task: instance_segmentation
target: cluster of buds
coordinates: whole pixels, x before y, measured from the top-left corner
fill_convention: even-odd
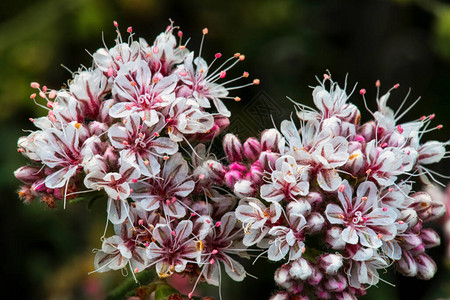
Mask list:
[[[435,274],[436,266],[424,250],[440,243],[439,237],[432,229],[424,228],[423,223],[436,219],[445,213],[444,204],[435,201],[425,192],[413,192],[413,177],[434,178],[435,172],[425,166],[444,159],[446,143],[434,141],[421,143],[421,136],[428,131],[434,115],[406,123],[398,123],[405,113],[393,112],[386,104],[390,91],[377,99],[378,110],[371,113],[374,119],[361,125],[359,108],[347,101],[349,97],[327,74],[312,93],[317,110],[297,103],[298,127],[293,120],[283,121],[279,129],[264,130],[259,138],[251,137],[242,142],[230,132],[223,137],[223,147],[228,163],[209,151],[212,140],[227,128],[231,114],[222,100],[241,98],[228,96],[231,90],[260,83],[257,79],[243,85],[229,87],[230,83],[249,76],[245,71],[242,76],[224,81],[227,71],[246,57],[238,52],[216,68],[211,67],[223,56],[218,52],[209,65],[201,56],[203,41],[208,30],[204,29],[198,57],[182,44],[183,33],[171,23],[150,45],[144,40],[134,41],[132,27],[127,28],[128,38],[125,43],[115,21],[117,35],[116,46],[97,50],[93,55],[93,67],[78,70],[63,90],[50,90],[33,82],[31,86],[39,91],[30,98],[48,111],[47,116],[31,120],[38,129],[19,139],[18,150],[32,163],[17,170],[14,175],[23,182],[19,195],[26,203],[38,198],[51,207],[82,195],[105,195],[108,224],[113,224],[114,236],[102,237],[102,248],[95,251],[95,273],[130,268],[132,275],[153,268],[161,279],[176,273],[190,275],[194,280],[193,290],[187,295],[190,299],[199,281],[219,286],[223,269],[233,281],[242,281],[248,274],[236,257],[249,258],[252,250],[271,261],[284,262],[276,272],[275,280],[281,289],[271,299],[321,298],[352,299],[364,294],[366,289],[381,280],[377,270],[394,264],[402,274],[428,280]],[[37,103],[38,95],[47,105]]]

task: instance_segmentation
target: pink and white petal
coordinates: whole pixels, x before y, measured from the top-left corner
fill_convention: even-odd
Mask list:
[[[278,202],[284,199],[285,197],[283,190],[279,189],[276,188],[274,184],[263,184],[260,189],[261,197],[265,200],[269,202]]]
[[[338,191],[338,197],[345,212],[348,212],[352,210],[353,209],[352,194],[353,192],[347,180],[343,180],[342,183],[344,190],[343,192]]]
[[[59,188],[63,187],[70,179],[76,172],[78,168],[78,166],[72,166],[70,167],[66,167],[59,170],[46,177],[45,182],[46,187],[51,188],[49,189]]]
[[[203,271],[203,275],[207,283],[211,285],[219,286],[219,261],[214,261],[213,265],[209,263],[205,265]]]
[[[159,154],[166,154],[171,155],[177,152],[178,150],[178,144],[174,142],[169,138],[164,137],[160,137],[152,141],[149,147],[150,148],[155,151]]]
[[[171,232],[172,231],[169,225],[163,224],[157,224],[154,229],[152,233],[152,237],[161,245],[164,245],[168,240],[172,241],[173,239]]]
[[[160,121],[160,117],[156,110],[152,109],[149,109],[145,110],[141,110],[139,113],[139,114],[141,118],[148,127],[151,127],[156,124]]]
[[[152,195],[147,195],[144,197],[139,197],[140,201],[135,199],[137,205],[141,207],[143,209],[147,211],[152,211],[158,209],[160,206],[160,196]]]
[[[177,226],[175,230],[175,237],[178,242],[180,242],[186,239],[190,236],[192,232],[193,226],[192,222],[189,220],[182,220]]]
[[[353,205],[356,207],[361,207],[360,210],[364,212],[372,208],[373,208],[374,205],[377,199],[377,194],[378,190],[376,186],[373,182],[369,181],[365,181],[358,186],[357,192],[356,203]]]
[[[369,225],[377,226],[384,225],[390,225],[394,224],[395,220],[396,220],[397,216],[396,212],[391,208],[389,207],[386,207],[382,208],[377,208],[373,210],[368,214],[364,216],[367,219],[366,224]]]
[[[318,172],[317,177],[317,181],[320,187],[325,191],[333,191],[337,190],[342,181],[337,171],[333,169],[322,169]]]
[[[95,256],[94,261],[94,266],[96,270],[96,272],[101,273],[106,272],[110,270],[116,270],[120,269],[124,267],[128,261],[123,259],[123,258],[118,251],[112,254],[106,253],[102,251],[98,251]]]
[[[125,146],[123,142],[128,140],[128,135],[127,131],[125,127],[121,126],[113,125],[115,126],[111,126],[108,130],[108,136],[112,146],[113,146],[118,149],[122,149],[126,147]]]
[[[250,229],[250,231],[246,233],[243,239],[243,243],[244,245],[249,247],[253,245],[258,243],[266,236],[270,229],[269,227],[262,227],[264,228],[259,228],[255,229],[255,228]]]
[[[231,115],[231,113],[226,107],[222,100],[219,99],[215,97],[213,97],[212,100],[219,114],[220,114],[226,117],[230,117]]]
[[[290,247],[289,258],[290,261],[295,260],[301,257],[304,249],[305,245],[302,241],[297,240],[294,244]]]
[[[139,166],[139,170],[142,175],[152,177],[156,176],[160,171],[161,169],[159,161],[150,153],[146,153],[145,155],[141,156],[142,155],[137,155],[137,165]]]
[[[115,104],[109,109],[109,115],[113,118],[125,118],[129,116],[132,112],[136,110],[136,108],[132,106],[130,110],[130,105],[133,103],[127,102],[120,102]]]
[[[335,204],[328,204],[325,211],[325,214],[328,220],[331,224],[342,224],[344,223],[342,218],[339,216],[344,216],[344,212],[342,209],[342,208]]]
[[[238,262],[229,256],[225,254],[223,254],[223,256],[221,260],[224,264],[225,268],[225,272],[229,275],[229,277],[236,281],[240,282],[241,281],[245,278],[246,274],[244,267]]]
[[[108,201],[108,219],[114,224],[120,224],[124,222],[128,216],[129,212],[129,205],[127,201],[121,200],[115,200],[110,198]]]
[[[172,203],[171,201],[168,205],[165,201],[162,205],[163,205],[163,208],[164,212],[167,216],[171,216],[175,218],[181,218],[185,216],[186,215],[186,211],[185,207],[181,204],[180,204],[178,200]]]
[[[221,219],[221,223],[220,228],[219,226],[220,231],[219,235],[217,237],[219,240],[219,237],[225,238],[229,236],[229,235],[236,226],[236,218],[234,212],[229,212],[224,215],[223,215]]]
[[[195,182],[191,180],[184,182],[173,189],[173,194],[180,197],[186,197],[194,190],[195,186]]]
[[[357,244],[358,242],[358,235],[355,228],[351,226],[347,226],[342,232],[341,236],[344,241],[349,244]]]
[[[147,267],[148,263],[148,261],[146,253],[146,249],[141,247],[136,247],[131,258],[130,263],[134,271],[135,270],[142,271]]]
[[[269,260],[276,261],[278,261],[285,257],[290,248],[288,244],[285,239],[280,240],[276,239],[270,246],[268,250],[268,256]]]
[[[382,243],[381,239],[377,237],[377,233],[370,228],[366,227],[362,227],[364,228],[358,228],[357,233],[359,237],[360,244],[363,246],[377,249],[377,248],[381,247]]]

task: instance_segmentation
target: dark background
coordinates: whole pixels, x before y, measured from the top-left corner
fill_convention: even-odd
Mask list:
[[[427,134],[426,139],[447,140],[450,108],[450,5],[442,1],[399,0],[395,1],[270,1],[266,0],[234,1],[84,0],[0,1],[0,136],[2,145],[0,154],[1,224],[0,228],[2,280],[1,299],[101,299],[105,293],[123,279],[119,272],[97,275],[87,275],[93,268],[92,248],[101,247],[100,237],[106,220],[105,203],[96,203],[89,211],[83,203],[52,210],[37,202],[24,207],[15,193],[20,183],[12,175],[13,171],[27,162],[16,151],[16,139],[25,133],[21,129],[33,129],[27,118],[44,115],[44,111],[33,104],[29,97],[33,91],[29,86],[29,81],[37,81],[52,88],[60,88],[71,76],[60,64],[74,71],[82,64],[90,67],[91,59],[85,49],[92,53],[102,46],[102,31],[108,46],[113,46],[115,35],[112,21],[117,20],[123,32],[132,25],[137,37],[144,37],[149,43],[168,25],[170,17],[182,28],[185,37],[191,37],[188,48],[197,52],[203,27],[209,28],[202,55],[209,61],[217,51],[227,57],[236,52],[244,53],[247,59],[234,70],[239,75],[245,70],[262,81],[260,85],[236,91],[243,101],[228,103],[233,115],[231,129],[242,137],[256,134],[272,125],[271,114],[276,124],[291,115],[294,106],[285,96],[312,106],[311,88],[327,69],[342,86],[348,74],[348,93],[358,81],[357,90],[365,87],[370,108],[375,108],[375,80],[381,79],[381,91],[386,91],[398,82],[401,87],[391,95],[390,106],[397,108],[411,86],[410,104],[419,96],[423,98],[402,121],[413,120],[425,114],[436,113],[435,125],[444,124],[444,129]],[[444,250],[442,246],[430,251],[440,268],[434,279],[424,282],[399,276],[392,270],[381,276],[395,284],[395,288],[381,282],[369,290],[365,299],[430,299],[450,297],[449,272],[445,265]],[[238,284],[226,281],[223,286],[224,299],[266,299],[274,287],[272,281],[274,264],[267,265],[261,260],[254,266],[249,266],[249,271],[261,279],[249,278]],[[446,160],[434,168],[448,175],[449,164]],[[357,91],[350,100],[361,108],[363,103]],[[210,296],[216,296],[217,289]]]

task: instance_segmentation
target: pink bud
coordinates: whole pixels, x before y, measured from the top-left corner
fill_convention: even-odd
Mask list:
[[[258,190],[254,188],[251,181],[247,180],[240,180],[234,184],[234,190],[233,190],[236,196],[238,196],[240,198],[246,197],[250,197],[255,196],[255,195]]]
[[[434,229],[425,228],[420,231],[420,238],[421,238],[425,248],[430,248],[435,247],[439,245],[441,241],[439,236],[436,231],[432,230]]]
[[[231,170],[226,173],[224,178],[224,182],[228,187],[233,188],[235,183],[243,179],[243,174],[240,172],[235,170]]]
[[[404,250],[403,252],[402,250],[402,256],[400,260],[396,261],[396,266],[397,268],[400,272],[401,273],[406,276],[412,277],[416,276],[418,271],[417,264],[413,257],[412,256],[409,252]]]
[[[341,255],[333,254],[327,254],[320,256],[320,257],[317,264],[326,274],[331,275],[336,274],[339,269],[343,266],[343,260]]]
[[[244,156],[251,162],[253,162],[257,160],[261,152],[261,147],[260,143],[256,138],[252,137],[250,137],[245,141],[243,146]]]
[[[428,280],[432,278],[436,272],[437,268],[436,264],[432,258],[427,255],[427,254],[424,253],[415,258],[417,265],[418,272],[417,277],[420,279],[424,280]]]
[[[321,213],[315,212],[313,212],[308,216],[307,221],[306,232],[309,234],[314,234],[320,232],[323,228],[325,224],[325,220]]]
[[[330,277],[325,283],[325,289],[331,292],[342,292],[346,287],[347,289],[347,282],[346,277],[343,276],[345,275],[339,274],[338,275]]]
[[[263,170],[271,172],[271,171],[275,169],[276,160],[280,157],[280,154],[275,152],[267,151],[262,151],[259,157],[259,162]]]
[[[338,227],[331,227],[325,232],[324,239],[325,243],[331,247],[332,249],[337,250],[343,249],[345,247],[346,243],[341,237],[342,233],[342,229]]]
[[[223,140],[223,147],[227,158],[230,162],[241,161],[243,160],[243,148],[241,143],[239,139],[234,135],[230,133],[229,133],[227,134],[226,134]]]
[[[289,273],[289,269],[285,267],[280,267],[275,271],[274,278],[275,282],[280,286],[286,289],[290,288],[293,285],[292,280],[292,279]]]
[[[293,279],[307,280],[312,274],[312,269],[310,265],[307,260],[303,258],[299,258],[291,263],[289,273]]]
[[[282,137],[279,131],[275,129],[267,129],[269,130],[264,130],[261,135],[261,151],[265,151],[269,150],[273,152],[278,152],[280,151],[279,146],[280,141]]]
[[[244,165],[244,164],[237,162],[232,163],[229,167],[229,170],[231,170],[240,171],[238,172],[245,174],[243,173],[247,172],[247,166]]]
[[[14,172],[14,176],[18,179],[22,181],[24,183],[30,185],[34,183],[36,181],[43,178],[44,176],[43,172],[41,172],[41,168],[36,167],[32,166],[22,166]]]

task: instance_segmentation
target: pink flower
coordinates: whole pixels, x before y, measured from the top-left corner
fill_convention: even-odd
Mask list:
[[[338,194],[340,205],[331,203],[327,205],[325,213],[328,220],[331,224],[342,224],[345,228],[342,232],[341,237],[347,244],[357,244],[358,242],[365,247],[377,248],[381,247],[383,239],[389,240],[395,237],[397,230],[394,223],[397,217],[396,212],[389,207],[379,207],[377,196],[377,188],[374,183],[368,181],[364,182],[359,185],[356,193],[356,197],[352,198],[352,190],[346,179],[342,184],[343,190],[339,189]]]
[[[133,113],[125,119],[125,126],[115,125],[108,130],[108,135],[112,145],[116,148],[120,150],[120,157],[136,168],[145,176],[156,176],[160,171],[160,166],[158,158],[165,154],[171,155],[178,151],[178,144],[165,137],[159,137],[159,133],[164,126],[162,121],[150,126],[145,123],[137,113]]]
[[[165,215],[180,218],[186,215],[186,204],[182,203],[183,198],[188,196],[194,189],[195,184],[193,180],[189,180],[188,171],[189,169],[187,163],[183,158],[179,152],[172,156],[162,165],[162,169],[158,177],[151,178],[147,181],[136,183],[133,187],[134,193],[130,196],[135,202],[145,210],[150,211],[161,209]]]

